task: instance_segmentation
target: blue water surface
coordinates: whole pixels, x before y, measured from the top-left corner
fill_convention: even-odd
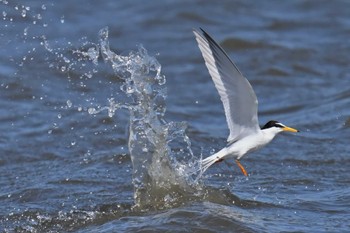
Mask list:
[[[185,1],[40,1],[0,0],[0,7],[0,202],[0,230],[5,232],[346,232],[350,230],[349,148],[350,104],[350,42],[350,19],[348,11],[350,3],[346,1]],[[171,129],[179,133],[184,127],[189,140],[182,143],[167,142],[174,155],[183,155],[189,143],[193,152],[185,154],[191,159],[205,157],[225,146],[228,131],[222,105],[197,46],[192,30],[201,27],[209,32],[224,48],[253,86],[259,100],[259,119],[261,124],[273,119],[299,129],[298,135],[282,134],[265,148],[243,158],[242,162],[248,171],[248,178],[244,177],[232,161],[215,165],[201,178],[198,184],[166,186],[164,182],[141,187],[145,180],[134,181],[136,173],[128,147],[129,140],[130,108],[138,103],[128,91],[125,82],[128,72],[116,72],[116,68],[101,55],[101,29],[108,29],[109,50],[134,62],[141,47],[146,50],[149,57],[154,57],[161,66],[161,73],[166,79],[162,96],[167,98],[157,106],[166,109],[163,119],[167,122],[184,122]],[[135,193],[140,188],[145,188],[152,197],[151,205],[139,205]],[[180,180],[169,173],[160,173],[158,177]],[[146,166],[145,174],[155,174]],[[155,136],[168,133],[165,129]],[[179,138],[186,138],[182,133]]]

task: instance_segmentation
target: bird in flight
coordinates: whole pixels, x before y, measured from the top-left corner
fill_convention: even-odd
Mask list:
[[[213,164],[233,157],[242,172],[246,177],[248,174],[240,161],[243,156],[266,145],[279,133],[284,131],[295,132],[300,132],[297,130],[287,126],[277,121],[272,120],[268,122],[262,127],[259,127],[257,111],[258,101],[255,93],[250,83],[242,74],[237,67],[218,43],[206,32],[202,28],[200,31],[196,30],[193,31],[200,50],[205,61],[206,66],[218,92],[222,101],[229,130],[228,142],[227,146],[216,153],[206,158],[201,161],[201,173],[203,173]]]

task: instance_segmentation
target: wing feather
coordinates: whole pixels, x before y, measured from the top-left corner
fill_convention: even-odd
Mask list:
[[[258,124],[257,109],[258,102],[256,96],[256,95],[249,82],[242,74],[237,67],[224,51],[219,44],[214,41],[203,29],[201,29],[202,33],[196,30],[193,31],[208,70],[210,74],[223,103],[226,118],[230,133],[227,140],[229,142],[235,141],[248,135],[256,132],[260,129]]]

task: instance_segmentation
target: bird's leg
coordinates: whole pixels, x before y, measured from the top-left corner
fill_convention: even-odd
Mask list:
[[[242,172],[245,176],[248,176],[248,174],[244,167],[243,166],[240,162],[239,160],[235,160],[236,163]]]
[[[235,160],[236,163],[242,172],[245,176],[248,176],[248,174],[244,167],[243,166],[240,162],[239,160]],[[229,163],[225,161],[227,160],[225,160],[221,158],[222,159],[218,159],[215,163],[218,163],[224,161],[227,163]]]

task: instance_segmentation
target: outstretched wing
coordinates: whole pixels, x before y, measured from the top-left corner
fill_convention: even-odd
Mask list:
[[[223,103],[226,118],[230,133],[227,141],[230,142],[235,141],[248,135],[256,132],[260,129],[258,124],[257,109],[258,102],[255,93],[247,79],[242,74],[218,43],[216,43],[202,28],[200,32],[194,29],[195,36],[206,65]]]

